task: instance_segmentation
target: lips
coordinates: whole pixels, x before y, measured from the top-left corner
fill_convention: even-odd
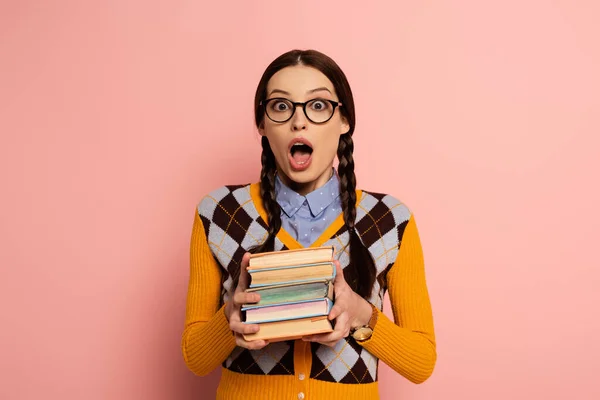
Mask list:
[[[312,160],[312,156],[313,148],[312,144],[307,139],[303,138],[295,138],[289,143],[288,150],[288,156],[291,168],[295,170],[300,171],[304,170],[308,168]]]

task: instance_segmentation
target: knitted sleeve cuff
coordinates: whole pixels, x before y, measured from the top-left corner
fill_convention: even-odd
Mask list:
[[[190,325],[184,333],[182,348],[185,361],[189,368],[195,373],[202,376],[211,372],[229,356],[236,346],[235,338],[230,328],[224,311],[225,307],[224,304],[209,321]]]

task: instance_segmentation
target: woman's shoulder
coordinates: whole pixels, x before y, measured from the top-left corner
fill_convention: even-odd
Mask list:
[[[396,258],[405,232],[412,215],[411,211],[407,205],[398,198],[391,194],[362,190],[357,200],[355,228],[362,242],[372,255],[378,267],[384,269],[391,265]]]
[[[231,213],[248,203],[251,199],[251,188],[253,184],[224,185],[211,190],[203,196],[197,204],[198,214],[211,220],[216,210],[219,209],[226,213]]]
[[[357,201],[357,221],[368,215],[371,220],[386,223],[384,220],[393,217],[393,222],[398,225],[408,222],[412,215],[412,211],[403,201],[391,194],[377,192],[366,190],[360,190],[360,197]]]

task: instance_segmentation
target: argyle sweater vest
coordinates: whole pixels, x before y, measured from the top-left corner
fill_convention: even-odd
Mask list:
[[[257,196],[258,185],[223,186],[204,198],[197,207],[211,252],[222,270],[222,303],[229,301],[234,290],[232,276],[239,267],[243,255],[251,248],[262,243],[267,237],[266,215],[261,215],[254,202]],[[389,195],[357,191],[356,220],[355,226],[360,239],[370,253],[375,264],[378,278],[367,300],[381,310],[386,289],[385,276],[396,260],[402,241],[403,232],[411,215],[409,209],[399,201]],[[352,384],[371,383],[377,381],[378,359],[349,336],[332,347],[314,343],[310,343],[310,378],[328,382]],[[295,375],[294,360],[298,355],[294,340],[269,344],[261,350],[252,350],[236,347],[224,362],[223,367],[235,373],[258,375]],[[343,221],[328,227],[315,245],[334,246],[336,257],[344,269],[349,263],[349,234]],[[275,250],[284,250],[288,248],[278,236],[275,241]],[[284,231],[279,234],[289,235]],[[384,282],[382,287],[379,282]]]

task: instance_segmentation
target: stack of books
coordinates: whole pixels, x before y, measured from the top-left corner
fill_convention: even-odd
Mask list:
[[[250,277],[249,287],[246,291],[261,294],[259,303],[246,304],[242,305],[242,315],[245,323],[261,325],[259,332],[244,335],[246,341],[264,339],[272,342],[296,339],[307,335],[330,332],[334,329],[327,317],[333,304],[333,283],[336,273],[335,265],[333,261],[334,247],[310,248],[253,254],[250,258],[247,270]]]

